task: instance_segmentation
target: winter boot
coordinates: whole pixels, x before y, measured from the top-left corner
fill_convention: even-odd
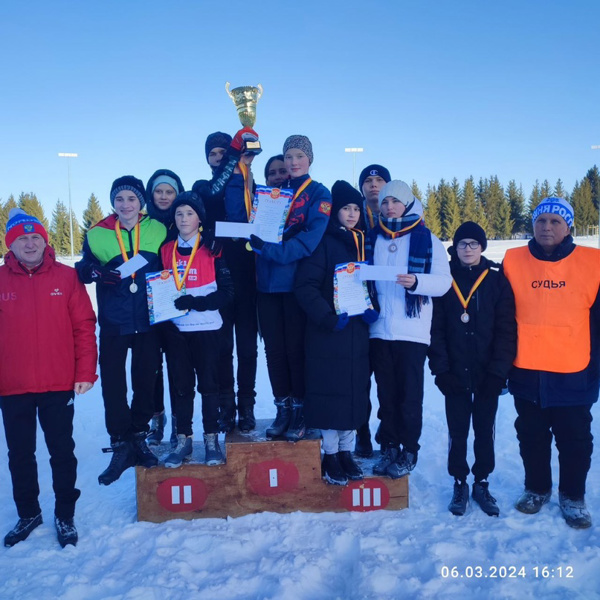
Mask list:
[[[256,426],[256,422],[254,414],[254,408],[251,404],[250,406],[242,406],[238,407],[238,426],[239,430],[243,433],[247,433],[253,430]]]
[[[155,454],[151,451],[146,442],[146,432],[139,432],[134,434],[133,433],[132,446],[135,456],[137,465],[147,468],[150,468],[158,465],[158,459]]]
[[[183,462],[187,462],[191,457],[193,448],[192,444],[193,440],[192,436],[187,436],[183,434],[178,434],[178,443],[176,447],[167,457],[164,463],[165,467],[174,468],[181,466]]]
[[[576,499],[572,499],[559,492],[559,505],[564,518],[567,524],[571,527],[577,529],[583,529],[591,527],[592,523],[591,516],[586,506],[584,498]]]
[[[472,497],[486,514],[490,516],[499,516],[500,511],[495,498],[490,493],[488,489],[489,483],[486,481],[481,481],[473,483],[472,493]]]
[[[345,486],[348,482],[348,478],[340,463],[338,454],[324,454],[322,461],[322,476],[329,484]]]
[[[147,436],[146,441],[149,446],[154,446],[159,445],[163,439],[164,435],[164,430],[166,423],[166,416],[164,411],[155,414],[152,418],[150,426],[150,430]]]
[[[75,527],[73,518],[66,519],[62,519],[56,516],[55,515],[54,521],[57,533],[57,538],[62,548],[64,548],[68,545],[76,546],[78,539],[78,535],[76,527]]]
[[[218,440],[218,434],[214,433],[210,433],[208,434],[204,434],[205,456],[205,461],[208,466],[213,466],[223,464],[225,463],[225,459],[222,453]]]
[[[292,412],[292,417],[288,429],[283,435],[285,439],[292,442],[296,442],[304,438],[306,432],[303,407],[303,399],[291,398]]]
[[[235,426],[236,407],[234,398],[226,398],[220,397],[219,417],[218,420],[220,431],[227,434],[234,430]]]
[[[373,454],[373,446],[371,440],[371,434],[368,422],[367,423],[357,429],[355,448],[354,452],[356,456],[363,458],[370,458]]]
[[[35,528],[42,524],[43,521],[41,512],[34,517],[28,518],[20,518],[14,528],[8,532],[4,539],[4,547],[11,547],[20,542],[25,540]]]
[[[469,496],[469,487],[466,481],[461,481],[455,480],[454,487],[453,496],[448,508],[453,515],[462,516],[465,514],[467,508]]]
[[[526,489],[516,503],[515,508],[521,512],[528,514],[535,514],[540,511],[543,505],[549,502],[551,495],[551,491],[541,494],[536,493]]]
[[[177,446],[178,442],[177,433],[177,419],[175,415],[171,415],[171,427],[170,444],[173,449]]]
[[[118,480],[124,471],[136,464],[136,457],[132,445],[129,441],[118,441],[110,444],[113,455],[107,469],[101,473],[98,479],[100,485],[109,485]]]
[[[292,417],[291,400],[289,397],[275,397],[275,404],[277,412],[275,419],[271,425],[266,431],[266,437],[269,438],[279,437],[283,435],[283,433],[287,431]]]
[[[417,453],[413,453],[403,450],[398,455],[398,457],[396,461],[388,466],[386,473],[390,478],[395,479],[403,477],[411,472],[417,464]]]
[[[338,461],[342,468],[348,479],[353,481],[362,480],[364,476],[362,470],[355,462],[350,451],[338,451]]]
[[[379,460],[373,467],[373,474],[375,475],[386,476],[388,467],[396,462],[400,453],[399,448],[393,447],[386,448],[382,449],[381,456]]]

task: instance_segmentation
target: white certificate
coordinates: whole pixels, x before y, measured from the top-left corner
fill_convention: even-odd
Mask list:
[[[407,267],[389,266],[367,265],[363,265],[360,270],[360,278],[364,281],[368,280],[391,281],[396,281],[397,275],[403,274],[407,274]]]
[[[215,236],[217,237],[240,238],[249,239],[252,234],[259,236],[259,232],[255,224],[251,223],[224,222],[219,221],[215,223]]]
[[[147,298],[150,322],[151,325],[185,315],[189,311],[176,309],[174,303],[175,299],[185,294],[185,284],[181,290],[177,290],[174,278],[171,270],[164,270],[164,271],[148,273],[146,275]],[[183,275],[183,268],[180,274]]]
[[[277,243],[281,243],[284,229],[291,208],[293,195],[293,191],[289,189],[282,189],[263,186],[257,186],[250,218],[250,222],[257,226],[259,230],[258,236],[265,242]]]
[[[135,254],[132,258],[120,265],[117,269],[121,274],[121,278],[124,279],[145,266],[149,262],[140,254]]]
[[[373,309],[366,283],[361,280],[359,273],[365,267],[365,263],[355,262],[350,262],[336,265],[334,276],[334,306],[337,314],[347,313],[350,316],[362,314],[368,309]]]

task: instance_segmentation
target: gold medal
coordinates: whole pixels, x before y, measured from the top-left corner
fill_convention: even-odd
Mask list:
[[[138,291],[138,287],[136,283],[134,282],[132,282],[129,287],[130,292],[133,294],[134,294]]]

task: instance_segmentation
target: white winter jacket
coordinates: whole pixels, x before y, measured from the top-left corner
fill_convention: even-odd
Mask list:
[[[370,326],[370,337],[386,340],[398,340],[416,342],[429,345],[433,305],[431,300],[421,306],[420,316],[411,318],[406,315],[405,306],[405,288],[394,281],[377,281],[376,286],[380,308],[380,318]],[[450,288],[452,280],[447,253],[444,247],[437,237],[431,234],[432,244],[432,262],[430,274],[420,273],[416,274],[418,283],[416,289],[410,293],[433,297],[443,296]],[[398,274],[406,274],[409,257],[410,238],[412,234],[407,234],[394,240],[378,235],[374,247],[374,264],[381,266],[398,266]],[[390,253],[389,249],[392,244],[396,245],[397,251]]]

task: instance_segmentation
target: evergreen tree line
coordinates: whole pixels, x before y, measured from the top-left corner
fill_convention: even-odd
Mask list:
[[[475,182],[472,176],[461,186],[455,177],[450,183],[442,179],[437,186],[428,185],[424,198],[416,183],[411,184],[413,192],[424,204],[426,224],[435,235],[444,240],[450,240],[460,224],[468,220],[475,221],[483,227],[489,239],[508,239],[532,233],[531,216],[535,208],[544,197],[559,196],[569,200],[575,211],[575,234],[580,235],[589,235],[597,232],[600,200],[600,172],[595,164],[581,180],[576,182],[572,192],[568,194],[559,178],[553,188],[546,179],[541,185],[537,180],[526,202],[522,187],[512,179],[505,189],[495,175]],[[10,210],[17,206],[40,220],[48,232],[50,244],[60,256],[71,255],[71,235],[68,209],[62,201],[57,202],[49,225],[42,206],[35,193],[20,193],[17,200],[11,195],[6,202],[0,201],[0,257],[8,251],[4,242],[4,234]],[[88,200],[81,226],[72,210],[73,246],[74,255],[80,254],[84,236],[89,229],[104,217],[99,201],[93,193]]]

